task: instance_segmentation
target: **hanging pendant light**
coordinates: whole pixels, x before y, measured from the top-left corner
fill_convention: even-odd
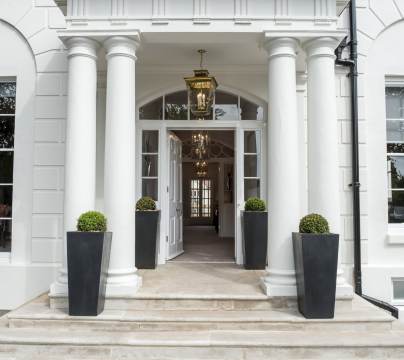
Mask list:
[[[206,116],[210,115],[212,106],[214,102],[215,95],[215,91],[218,85],[216,80],[214,77],[210,76],[208,70],[203,69],[203,57],[208,51],[201,49],[197,51],[199,52],[201,58],[200,63],[200,70],[194,70],[194,76],[184,78],[187,86],[188,95],[190,110],[194,116],[198,118],[202,118]]]

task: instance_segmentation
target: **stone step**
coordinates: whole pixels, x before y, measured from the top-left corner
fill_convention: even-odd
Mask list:
[[[169,294],[154,295],[142,294],[138,294],[132,297],[111,297],[106,299],[105,304],[105,309],[110,310],[119,310],[123,309],[130,310],[266,310],[289,309],[297,309],[297,303],[296,298],[275,298],[271,299],[264,295],[254,295],[250,296],[246,295],[239,296],[235,295],[232,296],[226,295],[205,296],[201,295],[189,295],[181,296]],[[50,305],[51,309],[64,309],[68,307],[68,299],[65,297],[49,297]],[[352,310],[352,298],[348,299],[338,299],[336,302],[336,309]]]
[[[392,331],[359,333],[350,331],[330,331],[324,332],[312,331],[214,331],[132,332],[75,331],[63,330],[56,331],[41,329],[4,329],[0,330],[0,359],[61,360],[91,360],[95,359],[112,360],[130,359],[135,360],[155,360],[159,359],[172,360],[186,359],[191,360],[229,360],[296,359],[401,359],[404,352],[404,331]]]
[[[106,310],[97,317],[69,317],[66,310],[34,312],[20,311],[13,312],[8,315],[8,327],[14,328],[63,329],[77,330],[90,328],[96,331],[187,331],[210,330],[265,330],[288,331],[295,330],[376,331],[386,331],[392,329],[393,318],[384,312],[373,312],[365,310],[358,310],[354,313],[350,312],[337,311],[335,319],[313,320],[308,320],[301,316],[296,310],[234,311],[208,311],[204,310],[194,311],[185,310],[147,311],[122,311]]]

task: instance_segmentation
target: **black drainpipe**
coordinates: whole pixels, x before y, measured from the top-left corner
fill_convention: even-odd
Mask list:
[[[358,118],[358,78],[357,27],[356,0],[351,0],[349,4],[350,32],[350,40],[347,44],[347,38],[344,39],[335,51],[336,57],[336,64],[351,68],[349,74],[351,86],[351,120],[352,160],[352,181],[351,185],[353,193],[353,228],[354,250],[354,281],[355,293],[373,304],[381,308],[390,312],[394,317],[398,318],[398,308],[381,301],[362,294],[361,250],[360,208],[360,193],[359,164]],[[343,50],[349,46],[350,54],[349,59],[342,59]]]

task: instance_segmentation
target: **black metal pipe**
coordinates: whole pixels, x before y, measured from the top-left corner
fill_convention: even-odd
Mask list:
[[[337,57],[336,64],[349,67],[350,71],[349,75],[351,88],[351,129],[352,151],[352,182],[351,184],[353,196],[353,229],[354,251],[354,275],[355,293],[361,296],[362,292],[361,254],[360,203],[360,187],[359,164],[359,151],[358,128],[358,78],[357,61],[358,57],[357,50],[357,36],[356,13],[356,0],[351,0],[349,4],[350,36],[350,40],[348,44],[346,42],[346,37],[335,51]],[[350,52],[350,59],[342,59],[342,51],[349,46]]]
[[[398,318],[398,309],[387,303],[362,294],[362,288],[361,231],[360,206],[360,175],[359,171],[360,167],[359,162],[358,117],[358,54],[357,49],[358,45],[357,34],[357,23],[356,0],[351,0],[349,4],[350,36],[350,40],[348,45],[345,38],[335,51],[336,57],[336,64],[351,68],[349,73],[351,89],[351,130],[352,152],[352,181],[351,185],[353,194],[353,229],[354,251],[354,283],[355,293],[373,304],[381,308],[390,312],[394,317]],[[342,59],[343,50],[349,46],[350,54],[349,59]]]

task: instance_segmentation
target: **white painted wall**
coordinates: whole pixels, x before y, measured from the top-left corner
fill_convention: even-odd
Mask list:
[[[64,132],[66,73],[66,57],[63,51],[63,46],[56,34],[56,29],[65,26],[64,17],[52,0],[23,1],[3,0],[0,4],[0,36],[2,43],[0,65],[0,77],[16,77],[17,83],[13,211],[13,236],[11,257],[0,258],[0,308],[7,309],[15,307],[47,290],[54,277],[61,258],[62,215],[63,195]]]

